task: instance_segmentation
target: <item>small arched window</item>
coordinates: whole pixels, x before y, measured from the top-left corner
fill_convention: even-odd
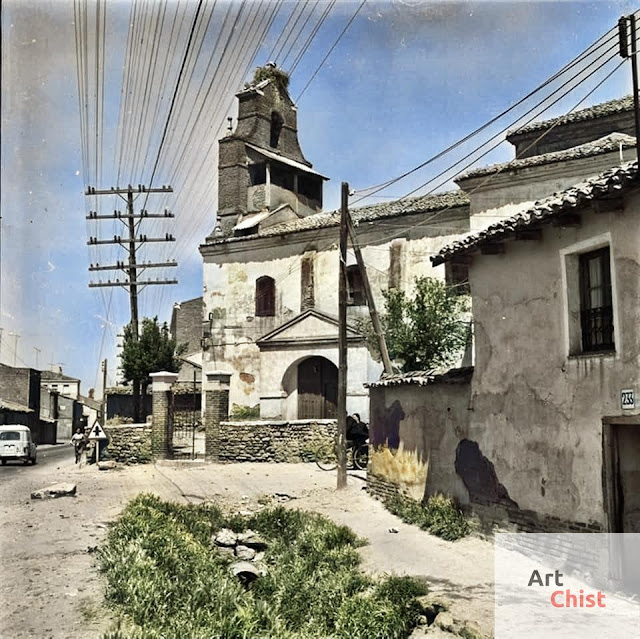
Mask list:
[[[283,125],[283,119],[281,115],[277,112],[273,111],[271,115],[270,142],[270,146],[273,148],[277,148],[279,143],[280,136]]]
[[[268,276],[262,276],[256,280],[255,305],[255,315],[258,317],[275,316],[275,280]]]

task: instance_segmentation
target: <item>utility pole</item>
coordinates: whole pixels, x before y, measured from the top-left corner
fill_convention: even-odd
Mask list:
[[[125,281],[120,279],[89,283],[89,287],[109,287],[120,286],[129,290],[131,317],[131,323],[135,339],[139,337],[138,326],[138,301],[139,287],[158,285],[176,284],[178,280],[138,280],[138,274],[149,268],[170,267],[178,266],[176,261],[158,262],[137,262],[137,250],[144,244],[155,242],[175,242],[175,237],[167,232],[164,237],[149,237],[143,234],[136,234],[143,220],[155,218],[166,219],[175,217],[167,210],[158,214],[151,214],[145,209],[136,214],[133,209],[136,197],[142,194],[174,192],[171,187],[149,188],[139,184],[136,192],[131,185],[126,188],[114,188],[103,190],[98,190],[92,187],[87,188],[86,195],[119,195],[127,204],[126,215],[115,209],[112,215],[101,215],[91,210],[85,219],[90,220],[109,220],[118,219],[127,227],[128,237],[124,239],[118,235],[114,235],[112,239],[100,239],[91,236],[86,244],[93,245],[120,245],[128,252],[128,262],[118,261],[113,265],[90,264],[89,272],[121,270],[127,275]]]
[[[41,351],[42,350],[36,347],[33,347],[33,349],[35,353],[35,369],[38,370],[39,370],[39,354]]]
[[[637,156],[640,170],[640,102],[638,92],[637,42],[636,21],[634,13],[627,16],[621,17],[618,23],[619,35],[619,52],[622,58],[631,57],[633,90],[634,106],[636,144]],[[629,54],[629,28],[630,26],[631,44],[631,51]]]
[[[107,359],[105,358],[102,363],[103,382],[102,405],[101,425],[104,426],[106,425],[106,396],[107,374]]]
[[[149,237],[138,232],[143,221],[147,219],[168,219],[174,217],[173,213],[165,209],[163,213],[149,213],[145,208],[135,213],[134,208],[135,201],[141,194],[170,193],[174,191],[169,185],[158,188],[149,188],[139,184],[136,191],[130,184],[127,188],[114,187],[103,190],[88,186],[85,195],[90,196],[116,195],[126,202],[126,213],[116,210],[110,215],[102,215],[93,210],[86,216],[86,220],[120,220],[127,229],[127,236],[114,235],[112,239],[89,238],[87,245],[120,245],[128,254],[127,262],[118,260],[114,265],[89,264],[89,272],[121,270],[126,276],[124,280],[116,279],[89,283],[89,287],[113,287],[118,286],[128,289],[130,304],[130,323],[133,338],[137,342],[139,334],[138,295],[145,286],[178,284],[176,279],[150,279],[140,280],[139,276],[147,269],[154,268],[177,267],[177,262],[173,260],[165,262],[138,262],[137,251],[143,245],[154,242],[175,242],[173,234],[165,233],[165,237]],[[140,395],[140,383],[134,379],[133,386],[135,420],[139,421]]]
[[[393,371],[382,327],[376,307],[362,254],[353,225],[350,214],[347,210],[347,218],[348,230],[351,242],[362,279],[363,286],[373,328],[377,338],[380,352],[386,374],[392,374]]]
[[[346,325],[347,281],[346,269],[348,224],[348,198],[349,188],[348,183],[343,182],[341,186],[341,207],[339,253],[338,314],[338,346],[339,354],[337,411],[338,410],[336,451],[337,455],[337,489],[344,489],[347,483],[346,462],[346,416],[347,366],[347,329]]]
[[[17,359],[18,341],[20,339],[20,335],[19,334],[14,332],[10,332],[9,335],[15,338],[14,341],[14,350],[13,363],[13,367],[16,367],[17,363]]]

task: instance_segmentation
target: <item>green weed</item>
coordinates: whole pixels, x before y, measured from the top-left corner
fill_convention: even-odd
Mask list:
[[[454,541],[469,534],[470,528],[467,520],[451,498],[443,495],[435,495],[429,498],[425,505],[404,495],[396,494],[384,502],[387,509],[408,524],[416,525],[432,534],[449,541]]]
[[[425,587],[410,578],[388,577],[378,580],[359,572],[360,559],[356,548],[364,543],[348,528],[339,526],[317,514],[277,507],[265,509],[250,517],[226,518],[215,505],[186,506],[163,502],[151,495],[141,495],[130,503],[109,533],[106,544],[99,552],[101,567],[107,578],[107,600],[127,621],[127,632],[120,626],[102,639],[391,639],[408,637],[420,613],[415,597],[425,593]],[[265,554],[266,575],[258,579],[248,590],[227,570],[232,559],[217,551],[211,537],[222,527],[240,530],[251,528],[268,541],[268,548]]]

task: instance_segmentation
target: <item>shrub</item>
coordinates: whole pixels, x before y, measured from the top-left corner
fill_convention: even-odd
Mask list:
[[[397,494],[384,501],[388,510],[399,517],[408,524],[416,525],[432,534],[449,541],[454,541],[469,534],[470,528],[466,518],[451,498],[443,495],[435,495],[429,498],[426,504],[422,504],[405,495]]]

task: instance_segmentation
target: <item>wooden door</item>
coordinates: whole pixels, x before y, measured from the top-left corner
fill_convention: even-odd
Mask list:
[[[307,359],[300,363],[298,367],[298,419],[312,419],[335,418],[337,413],[337,368],[328,360],[322,357],[315,356]]]

